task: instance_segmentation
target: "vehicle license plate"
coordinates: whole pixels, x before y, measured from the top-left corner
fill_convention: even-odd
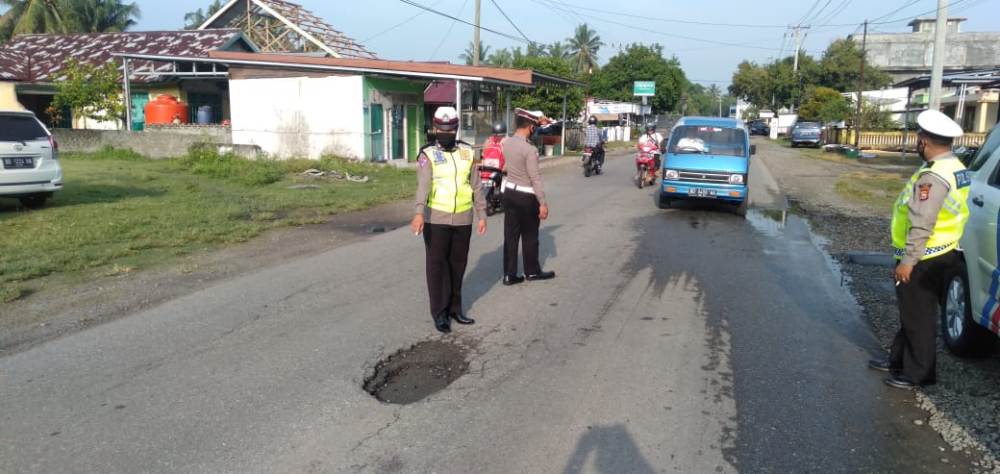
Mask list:
[[[689,196],[701,197],[714,198],[716,197],[716,191],[714,190],[699,188],[693,188],[689,189]]]
[[[34,168],[34,159],[31,157],[3,157],[3,165],[4,169],[30,169]]]

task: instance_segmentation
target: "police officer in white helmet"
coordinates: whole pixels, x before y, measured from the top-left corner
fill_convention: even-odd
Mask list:
[[[418,180],[414,216],[411,222],[411,228],[415,235],[423,234],[426,253],[426,274],[431,313],[436,329],[444,334],[451,331],[451,319],[460,324],[473,324],[474,320],[465,316],[462,305],[462,284],[467,263],[474,216],[478,218],[477,233],[482,236],[486,231],[486,206],[478,173],[474,172],[474,154],[472,146],[456,139],[459,122],[458,114],[454,107],[441,107],[436,110],[433,120],[434,142],[423,147],[418,158],[417,174]]]
[[[874,359],[869,362],[870,368],[891,373],[885,381],[890,387],[911,390],[918,386],[935,384],[936,344],[938,307],[945,288],[947,275],[960,265],[960,256],[956,251],[969,215],[967,201],[970,182],[968,171],[962,163],[951,151],[953,140],[963,135],[961,127],[940,111],[930,110],[921,113],[917,119],[919,127],[917,151],[925,163],[913,175],[900,194],[894,205],[891,229],[896,265],[894,277],[900,314],[900,328],[893,342],[888,359]]]

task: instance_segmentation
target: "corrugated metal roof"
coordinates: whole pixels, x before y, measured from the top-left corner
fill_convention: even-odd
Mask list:
[[[276,44],[284,44],[286,40],[291,40],[290,36],[305,34],[302,39],[312,43],[314,47],[324,51],[335,57],[373,59],[378,57],[362,45],[330,25],[307,9],[298,4],[283,0],[231,0],[204,23],[200,28],[211,28],[230,27],[247,28],[246,32],[253,38],[258,38],[254,31],[267,28],[251,21],[248,26],[246,11],[249,5],[252,15],[262,15],[278,19],[291,30],[279,35],[271,31],[263,32],[259,42],[264,51],[279,53],[299,52],[298,50],[288,51],[267,43],[272,40]]]
[[[326,66],[333,68],[352,68],[362,70],[376,70],[396,72],[402,75],[409,73],[476,78],[494,82],[506,83],[530,87],[534,84],[535,73],[531,70],[514,69],[421,62],[377,60],[371,59],[321,58],[293,55],[226,52],[211,52],[210,58],[223,60],[256,62],[286,65],[293,69],[298,65]],[[547,76],[545,78],[568,83],[573,82]]]
[[[122,53],[195,57],[208,57],[209,53],[227,47],[243,37],[241,31],[234,29],[216,29],[210,30],[133,32],[51,35],[35,34],[17,36],[0,48],[0,79],[21,82],[54,82],[69,60],[74,59],[80,62],[98,66],[114,59],[112,53]],[[168,65],[137,61],[132,64],[133,69],[160,69]],[[136,77],[133,82],[156,81],[153,77]]]

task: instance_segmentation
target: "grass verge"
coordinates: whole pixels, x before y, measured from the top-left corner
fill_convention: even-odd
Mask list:
[[[195,252],[247,240],[266,230],[281,226],[322,222],[332,214],[352,211],[411,196],[415,185],[414,171],[327,158],[321,160],[251,161],[199,151],[185,158],[174,160],[150,160],[129,151],[107,149],[93,154],[61,154],[66,186],[41,211],[25,211],[13,199],[0,199],[0,248],[5,249],[0,255],[0,301],[21,297],[19,283],[60,272],[84,272],[88,275],[120,274]],[[300,176],[308,167],[370,176],[367,183]]]
[[[894,202],[905,183],[906,178],[898,174],[893,173],[863,172],[859,171],[844,174],[839,177],[835,185],[836,191],[843,196],[856,202],[869,205],[879,210],[887,213],[891,211]]]

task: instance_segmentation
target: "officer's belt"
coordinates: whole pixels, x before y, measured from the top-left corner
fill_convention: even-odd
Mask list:
[[[533,187],[528,186],[524,186],[518,185],[508,181],[506,181],[504,185],[505,188],[534,195],[535,193]]]

